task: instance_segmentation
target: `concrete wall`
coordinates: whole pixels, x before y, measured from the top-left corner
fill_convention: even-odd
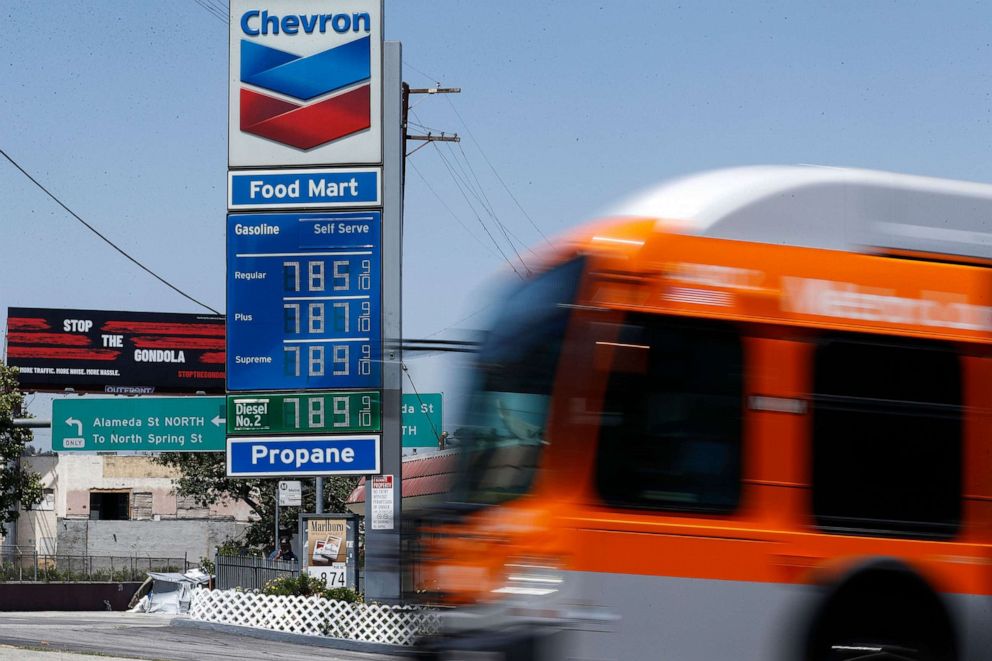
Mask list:
[[[173,469],[156,464],[151,456],[139,455],[107,455],[63,453],[55,457],[29,457],[24,459],[24,466],[41,474],[46,486],[55,490],[54,507],[57,518],[89,518],[90,491],[127,491],[133,494],[149,494],[151,499],[151,510],[146,515],[143,507],[139,513],[140,518],[228,518],[240,521],[248,521],[252,512],[244,503],[220,503],[209,508],[201,508],[185,499],[177,499],[173,484],[178,475]]]
[[[62,519],[59,524],[58,547],[60,554],[106,556],[178,558],[187,557],[190,562],[197,562],[203,557],[212,557],[215,548],[227,540],[241,536],[249,524],[241,522],[203,519],[144,521],[111,521]]]
[[[152,457],[140,455],[105,455],[64,453],[57,456],[24,457],[23,466],[41,475],[43,487],[50,490],[48,504],[22,513],[17,525],[17,545],[26,551],[33,549],[42,554],[181,557],[185,554],[193,561],[212,554],[214,547],[231,538],[238,538],[254,515],[249,507],[241,502],[219,503],[208,508],[200,507],[190,499],[177,497],[173,489],[176,472],[153,462]],[[131,520],[122,521],[90,520],[90,494],[94,491],[121,491],[129,494]]]
[[[16,541],[18,546],[27,549],[33,549],[40,553],[54,553],[57,534],[57,492],[58,476],[57,472],[58,456],[33,456],[22,458],[22,466],[39,474],[42,486],[48,496],[45,501],[33,506],[31,510],[22,511],[16,525]]]

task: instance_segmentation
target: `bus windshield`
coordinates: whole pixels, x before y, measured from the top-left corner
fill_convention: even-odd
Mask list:
[[[502,503],[530,490],[542,448],[551,442],[546,433],[546,424],[555,373],[572,302],[576,293],[584,261],[577,259],[533,278],[508,295],[479,354],[474,377],[477,385],[470,398],[464,431],[459,431],[462,453],[460,477],[454,493],[459,501],[483,505]]]

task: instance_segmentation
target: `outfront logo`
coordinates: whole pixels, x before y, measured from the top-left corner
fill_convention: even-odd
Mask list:
[[[230,166],[235,167],[261,167],[273,165],[329,166],[339,164],[376,164],[381,162],[382,47],[381,0],[284,0],[272,4],[257,0],[231,0]]]
[[[241,41],[241,80],[243,84],[271,91],[301,101],[295,102],[265,94],[243,86],[240,92],[240,126],[242,131],[305,150],[313,148],[369,128],[370,124],[370,37],[363,37],[345,44],[305,57],[245,40]],[[325,96],[348,88],[339,94]]]

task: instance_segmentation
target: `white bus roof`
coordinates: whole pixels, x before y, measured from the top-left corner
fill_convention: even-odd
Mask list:
[[[753,166],[712,171],[671,181],[637,195],[609,214],[663,219],[679,232],[738,240],[864,252],[878,252],[879,247],[992,259],[992,185],[868,170],[814,166]]]

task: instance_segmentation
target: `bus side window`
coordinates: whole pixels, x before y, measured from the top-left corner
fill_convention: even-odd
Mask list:
[[[951,538],[960,526],[962,482],[962,376],[959,356],[952,346],[935,342],[912,342],[866,335],[842,335],[822,341],[815,350],[812,443],[812,506],[817,526],[832,533]]]
[[[729,324],[681,319],[652,315],[636,315],[629,318],[617,337],[601,422],[596,481],[600,496],[611,506],[683,511],[729,512],[735,509],[740,498],[743,371],[742,342],[735,328]]]

